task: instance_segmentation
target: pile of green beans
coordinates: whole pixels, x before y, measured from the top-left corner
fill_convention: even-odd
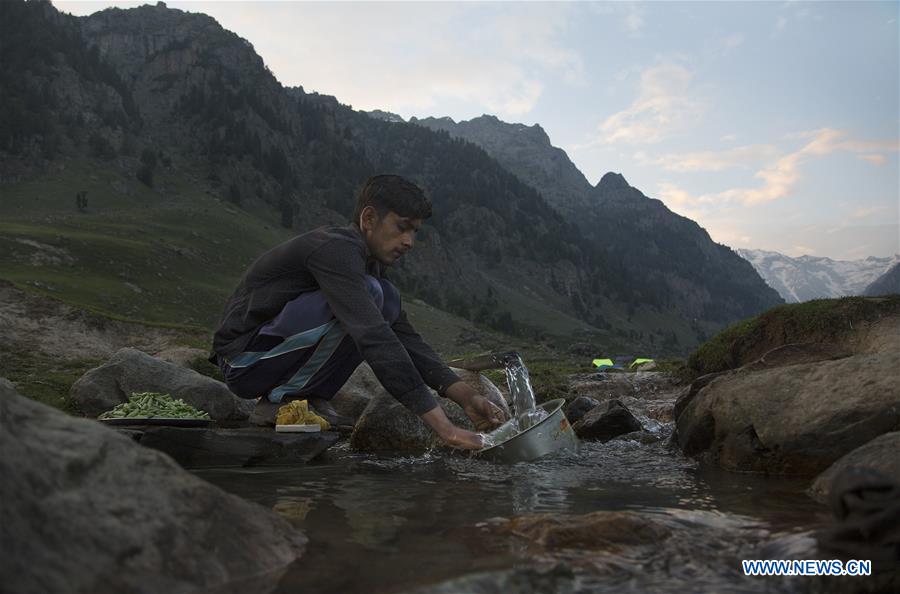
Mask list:
[[[98,419],[147,418],[155,418],[210,419],[208,413],[201,411],[186,403],[181,399],[173,399],[171,395],[151,392],[132,393],[128,402],[122,403],[99,415]]]

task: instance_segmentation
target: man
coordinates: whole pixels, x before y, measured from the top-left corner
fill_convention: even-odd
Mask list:
[[[428,386],[459,404],[480,431],[496,427],[503,421],[503,412],[457,377],[414,330],[402,309],[398,291],[384,276],[384,270],[412,248],[417,230],[431,214],[431,202],[416,185],[397,175],[381,175],[370,178],[359,194],[351,225],[340,227],[324,227],[299,235],[268,251],[251,264],[227,302],[223,318],[213,340],[214,362],[218,363],[230,389],[243,399],[261,397],[258,407],[272,409],[291,399],[303,398],[326,420],[340,422],[329,402],[362,360],[366,360],[387,391],[429,425],[449,446],[477,450],[483,446],[482,435],[454,426],[430,393]]]

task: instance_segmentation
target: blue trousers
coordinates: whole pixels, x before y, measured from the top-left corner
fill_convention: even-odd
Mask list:
[[[244,352],[228,361],[220,355],[219,365],[229,389],[240,398],[255,398],[265,395],[271,402],[281,402],[286,396],[331,399],[343,385],[363,359],[352,339],[335,318],[322,292],[314,291],[301,294],[286,304],[278,316],[261,327]],[[389,281],[366,275],[367,289],[389,324],[393,324],[399,317],[401,304],[399,292]]]

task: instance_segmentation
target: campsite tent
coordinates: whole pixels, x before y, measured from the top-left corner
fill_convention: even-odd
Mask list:
[[[615,365],[611,359],[599,359],[593,359],[592,364],[600,371],[605,370],[603,369],[614,367]]]

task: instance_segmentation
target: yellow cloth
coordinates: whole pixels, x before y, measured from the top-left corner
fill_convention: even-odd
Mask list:
[[[328,421],[309,410],[308,404],[306,400],[294,400],[278,409],[276,424],[279,425],[304,424],[318,424],[322,431],[327,431],[331,428]]]

